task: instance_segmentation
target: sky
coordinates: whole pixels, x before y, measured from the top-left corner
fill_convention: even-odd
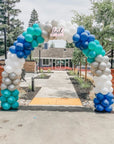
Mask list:
[[[38,13],[39,17],[39,21],[42,23],[46,22],[47,21],[55,19],[60,20],[62,19],[66,21],[71,21],[71,19],[73,15],[72,10],[75,10],[79,12],[80,13],[88,15],[91,13],[91,4],[90,0],[21,0],[21,2],[16,5],[16,8],[18,8],[22,11],[19,15],[18,18],[22,21],[24,22],[24,29],[26,30],[28,26],[28,22],[30,18],[31,12],[34,9],[36,9]],[[54,41],[56,47],[58,47],[65,46],[65,42],[58,42]],[[49,43],[51,43],[50,41]]]

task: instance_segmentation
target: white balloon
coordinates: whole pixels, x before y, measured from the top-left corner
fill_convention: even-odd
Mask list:
[[[102,62],[103,60],[103,56],[101,55],[99,55],[94,59],[98,62]]]
[[[107,80],[110,80],[111,82],[112,78],[112,75],[110,75],[112,74],[108,75]]]
[[[109,92],[113,93],[111,92],[113,92],[113,88],[111,87],[109,90]]]
[[[109,57],[108,56],[104,56],[104,62],[107,63],[109,62]]]
[[[111,63],[109,61],[106,66],[108,67],[106,68],[110,68],[111,67]]]
[[[11,66],[9,65],[10,66],[5,66],[4,69],[7,73],[9,73],[13,72],[13,70]]]
[[[105,70],[106,68],[106,63],[105,62],[101,62],[99,65],[99,69],[101,70]]]
[[[102,94],[105,95],[109,92],[107,88],[105,86],[101,91]]]

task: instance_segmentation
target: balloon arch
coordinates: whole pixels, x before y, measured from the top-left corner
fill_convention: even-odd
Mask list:
[[[72,25],[70,22],[66,22],[62,21],[58,22],[55,20],[50,21],[52,22],[48,22],[44,24],[39,24],[39,25],[35,23],[32,27],[27,27],[27,31],[23,32],[23,34],[18,36],[16,41],[14,42],[13,46],[10,47],[7,56],[8,57],[5,61],[5,65],[4,70],[2,73],[2,77],[1,92],[2,95],[0,99],[1,101],[1,105],[3,110],[17,109],[19,107],[18,98],[19,93],[18,88],[20,81],[21,69],[22,69],[26,59],[28,55],[30,55],[32,50],[40,44],[45,42],[46,41],[54,39],[63,39],[69,42],[73,41],[76,47],[80,49],[87,58],[88,63],[92,64],[91,65],[91,71],[93,75],[94,79],[95,86],[94,90],[96,97],[94,100],[95,108],[98,111],[103,111],[110,112],[112,111],[113,97],[112,91],[113,91],[111,80],[112,78],[110,69],[111,65],[107,56],[105,56],[105,51],[98,40],[96,40],[94,35],[90,34],[89,30],[85,30],[83,26],[79,26],[76,33],[76,25]]]

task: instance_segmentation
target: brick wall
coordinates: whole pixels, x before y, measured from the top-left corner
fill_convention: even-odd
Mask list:
[[[24,65],[24,68],[26,72],[36,72],[36,62],[34,61],[26,61]]]

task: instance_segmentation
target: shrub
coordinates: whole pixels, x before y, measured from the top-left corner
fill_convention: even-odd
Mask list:
[[[40,73],[43,73],[43,69],[40,69]]]
[[[51,73],[51,69],[48,69],[47,72],[50,73]]]

